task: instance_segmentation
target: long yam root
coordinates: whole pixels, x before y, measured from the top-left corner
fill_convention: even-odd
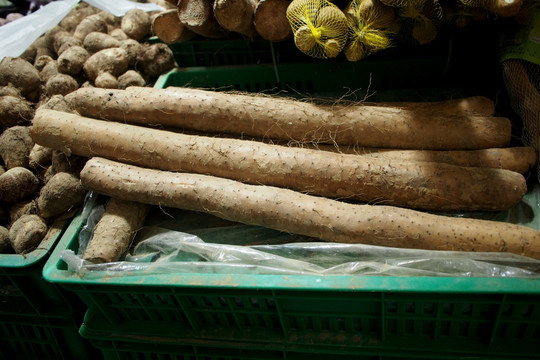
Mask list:
[[[82,88],[66,97],[68,101],[81,115],[123,122],[184,128],[208,132],[237,134],[274,139],[316,143],[345,144],[369,147],[412,149],[474,149],[509,146],[511,134],[511,125],[509,119],[503,117],[459,115],[454,111],[450,117],[439,111],[426,110],[427,105],[423,104],[416,107],[411,102],[402,107],[389,107],[362,105],[344,105],[322,106],[311,103],[275,97],[255,96],[182,88],[153,89],[153,88],[131,88],[123,90],[107,90]]]
[[[502,222],[442,216],[389,206],[363,205],[348,204],[335,200],[308,195],[285,189],[259,185],[247,185],[236,181],[196,174],[167,172],[133,166],[98,158],[91,158],[81,173],[81,179],[85,188],[110,196],[115,196],[127,201],[139,201],[148,204],[179,208],[208,213],[225,219],[313,237],[332,242],[357,243],[407,248],[438,250],[483,251],[509,252],[540,259],[540,232],[531,228]]]
[[[309,149],[293,148],[254,141],[188,135],[138,126],[93,119],[46,109],[37,109],[31,132],[35,142],[41,145],[88,158],[98,156],[147,167],[173,171],[181,171],[208,174],[254,184],[264,184],[288,188],[323,196],[430,210],[500,210],[510,208],[519,202],[527,190],[523,175],[512,171],[499,169],[463,167],[431,162],[411,162],[372,157],[327,152]]]

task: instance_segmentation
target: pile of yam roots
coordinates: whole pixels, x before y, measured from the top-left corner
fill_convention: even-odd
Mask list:
[[[528,189],[524,175],[535,165],[536,155],[532,148],[510,146],[511,124],[509,118],[494,116],[494,103],[489,98],[478,96],[434,102],[352,103],[321,104],[273,96],[218,92],[177,87],[162,89],[132,86],[124,89],[81,88],[63,97],[64,104],[58,109],[41,107],[35,112],[30,132],[35,144],[86,160],[79,177],[83,188],[111,197],[103,217],[108,217],[106,228],[113,236],[94,246],[95,235],[84,256],[94,262],[114,261],[126,250],[133,232],[141,226],[150,206],[155,205],[208,213],[231,221],[260,226],[331,242],[358,243],[407,248],[439,250],[509,252],[540,259],[540,231],[515,224],[440,214],[510,209],[521,201]],[[119,245],[122,232],[126,236],[123,245]]]

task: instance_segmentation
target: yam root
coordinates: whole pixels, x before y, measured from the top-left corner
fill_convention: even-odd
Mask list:
[[[81,72],[84,64],[90,55],[88,51],[84,48],[80,46],[73,46],[65,51],[58,57],[57,62],[57,67],[59,72],[74,76]]]
[[[256,184],[264,184],[288,188],[323,196],[431,210],[493,210],[508,209],[520,201],[526,191],[525,178],[520,174],[504,169],[468,168],[441,163],[425,162],[410,162],[367,157],[272,145],[254,141],[188,135],[137,126],[82,117],[78,115],[38,109],[32,125],[32,137],[36,143],[70,153],[85,157],[100,156],[142,166],[158,168],[165,170],[204,173]]]
[[[153,18],[152,23],[152,32],[162,41],[167,44],[191,40],[196,34],[191,31],[180,22],[176,8],[168,10],[162,12]]]
[[[221,27],[215,18],[213,12],[211,2],[204,0],[182,0],[178,2],[177,9],[179,19],[181,23],[193,32],[204,37],[216,39],[224,38],[226,34],[225,30]]]
[[[426,109],[426,105],[420,105],[418,111],[411,103],[405,108],[362,105],[342,105],[326,106],[282,98],[244,95],[183,88],[171,88],[161,89],[133,88],[113,91],[94,89],[81,89],[69,95],[67,99],[81,115],[89,116],[118,121],[128,121],[133,123],[184,128],[207,132],[238,134],[264,138],[311,143],[347,144],[358,146],[409,149],[465,150],[508,146],[511,135],[511,122],[503,117],[435,114]]]
[[[10,84],[19,89],[24,97],[33,102],[38,101],[41,91],[39,73],[30,62],[18,57],[4,57],[0,62],[0,86],[6,86]]]
[[[47,233],[48,227],[45,221],[37,215],[24,215],[12,224],[9,230],[9,236],[11,245],[17,254],[25,254],[36,249]]]
[[[38,213],[37,205],[35,200],[27,200],[22,202],[16,203],[12,205],[9,211],[10,223],[12,224],[18,220],[21,217],[25,215],[37,215]]]
[[[26,126],[14,126],[5,130],[0,136],[0,155],[7,169],[10,169],[16,167],[28,167],[29,161],[29,154],[34,145],[34,144],[30,135],[30,129]]]
[[[78,89],[79,85],[76,79],[70,75],[62,73],[58,73],[47,80],[45,87],[45,93],[50,97],[57,95],[66,95]]]
[[[31,197],[38,189],[39,185],[39,179],[28,169],[21,167],[16,167],[8,170],[0,176],[0,201],[7,203],[15,203]]]
[[[11,249],[11,244],[9,238],[9,231],[6,227],[2,226],[0,226],[0,254],[8,253]]]
[[[213,3],[213,14],[219,25],[227,31],[236,32],[249,38],[253,38],[257,35],[253,22],[253,16],[258,0],[215,0]]]
[[[143,224],[150,206],[139,202],[119,200],[111,196],[107,203],[104,212],[94,229],[93,234],[88,246],[84,252],[83,259],[94,263],[104,263],[117,261],[128,249],[134,234]]]
[[[52,157],[53,149],[42,146],[36,143],[31,150],[29,156],[29,167],[33,169],[37,169],[44,168],[48,167],[52,161]]]
[[[413,161],[438,162],[467,167],[484,167],[505,169],[521,173],[525,173],[533,168],[537,159],[535,151],[532,147],[526,147],[492,148],[488,149],[472,150],[439,151],[433,150],[402,150],[348,147],[343,146],[339,147],[321,144],[312,147],[320,150],[338,152],[349,154],[355,154],[363,156],[371,156],[398,160]],[[310,145],[303,144],[287,143],[288,146],[297,146],[305,147]]]
[[[119,40],[108,34],[100,32],[91,32],[86,36],[84,40],[83,45],[86,50],[91,53],[95,53],[104,49],[118,47],[120,47],[121,43]]]
[[[383,246],[436,250],[509,252],[540,259],[540,232],[532,228],[501,222],[463,218],[449,217],[388,206],[350,204],[330,199],[312,196],[286,189],[257,185],[249,185],[230,180],[203,175],[167,172],[143,168],[98,158],[89,159],[81,174],[81,180],[85,188],[127,201],[138,201],[153,205],[173,207],[208,213],[228,220],[271,228],[286,232],[299,234],[333,242],[360,243]]]
[[[291,27],[286,17],[286,10],[291,1],[289,0],[260,0],[255,7],[253,18],[254,26],[258,34],[264,39],[274,42],[284,41],[292,37],[292,32]]]
[[[18,125],[29,124],[34,115],[34,108],[31,103],[23,98],[16,96],[7,95],[0,97],[0,129],[12,127]]]
[[[123,74],[118,77],[118,84],[119,88],[124,89],[131,86],[136,86],[143,87],[147,84],[145,80],[140,73],[134,70],[128,70]]]
[[[121,28],[126,35],[130,38],[135,40],[140,41],[144,38],[150,34],[152,22],[149,14],[141,9],[131,9],[122,17],[121,24]]]
[[[164,73],[174,68],[176,63],[175,62],[174,55],[170,47],[162,43],[157,43],[155,44],[145,45],[138,57],[136,67],[143,75],[143,76],[151,81],[155,79]]]
[[[109,72],[114,76],[118,76],[122,74],[128,69],[129,63],[128,55],[125,49],[121,48],[111,48],[102,50],[94,54],[88,58],[83,67],[84,72],[89,79],[93,82],[102,72]]]
[[[75,29],[73,35],[74,38],[80,41],[84,41],[85,37],[92,32],[98,32],[107,33],[107,24],[103,18],[98,14],[93,14],[83,19],[80,23]]]
[[[117,78],[109,72],[101,72],[94,81],[94,85],[99,88],[110,89],[118,89],[119,87],[119,82],[118,78]]]
[[[41,189],[39,196],[36,201],[40,216],[47,219],[56,217],[83,203],[86,192],[82,187],[80,180],[75,174],[66,172],[59,172],[52,176],[48,181]]]

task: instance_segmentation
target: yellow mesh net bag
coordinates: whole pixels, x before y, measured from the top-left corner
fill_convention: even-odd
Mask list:
[[[348,22],[348,39],[344,49],[345,56],[350,61],[357,61],[364,58],[369,55],[392,46],[391,36],[393,33],[392,28],[396,25],[394,9],[381,3],[379,0],[352,0],[347,6],[344,11]]]
[[[293,0],[287,8],[286,15],[292,29],[294,36],[294,41],[297,48],[304,53],[310,56],[321,59],[334,58],[342,51],[347,39],[347,22],[344,13],[335,5],[325,0]]]
[[[402,7],[417,6],[421,6],[427,0],[380,0],[382,3],[388,6],[395,7]]]

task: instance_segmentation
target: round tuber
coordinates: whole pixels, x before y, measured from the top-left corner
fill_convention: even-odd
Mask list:
[[[9,237],[11,245],[17,254],[24,254],[34,250],[38,247],[41,241],[46,235],[48,228],[44,220],[37,215],[24,215],[12,224],[9,231]]]
[[[152,22],[151,21],[150,15],[143,10],[139,9],[130,9],[123,17],[121,23],[121,28],[124,33],[130,38],[139,41],[146,37],[150,33],[151,27]]]
[[[8,170],[0,176],[0,201],[7,203],[15,203],[26,199],[35,193],[39,186],[39,179],[29,170],[22,167],[16,167]]]
[[[25,126],[14,126],[5,130],[0,136],[0,157],[2,158],[7,169],[10,169],[16,167],[28,167],[29,160],[28,159],[29,155],[34,143],[30,135],[29,127]]]
[[[82,186],[80,180],[75,174],[66,172],[58,172],[52,176],[44,186],[43,186],[37,199],[37,207],[40,215],[46,219],[58,216],[74,207],[78,206],[83,203],[85,197],[86,191]]]

